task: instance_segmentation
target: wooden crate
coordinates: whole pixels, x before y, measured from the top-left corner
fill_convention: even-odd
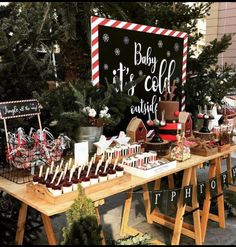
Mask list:
[[[203,133],[198,131],[194,131],[193,134],[195,138],[200,138],[200,139],[208,141],[209,140],[214,140],[214,134],[212,132],[208,133]]]
[[[218,146],[218,151],[221,152],[225,151],[230,149],[231,145],[232,144],[224,144],[226,145]]]
[[[212,155],[216,153],[218,153],[218,147],[208,148],[207,149],[201,148],[197,146],[190,149],[191,150],[191,154],[193,154],[203,156],[208,156]]]
[[[31,182],[27,184],[26,185],[26,191],[34,196],[35,196],[50,203],[55,204],[60,203],[78,198],[78,191],[74,191],[57,196],[52,195],[44,185],[40,184],[35,184],[35,185]],[[99,192],[101,190],[112,187],[112,186],[116,186],[123,183],[131,180],[131,175],[127,173],[124,173],[124,175],[120,177],[119,177],[92,185],[89,186],[84,188],[85,194],[87,195],[91,193]]]

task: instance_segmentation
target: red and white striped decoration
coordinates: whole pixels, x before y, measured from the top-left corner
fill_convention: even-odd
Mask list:
[[[98,34],[98,26],[106,26],[110,27],[137,31],[141,32],[152,33],[167,36],[182,38],[184,39],[183,55],[182,76],[182,84],[186,84],[186,74],[187,52],[187,46],[188,34],[183,32],[155,27],[144,25],[127,22],[109,19],[92,16],[91,19],[91,45],[92,61],[91,65],[92,75],[92,81],[93,85],[99,84],[99,57]],[[183,96],[181,103],[181,111],[185,110],[185,97],[184,92],[182,92]]]
[[[188,35],[187,33],[183,33],[183,40],[184,38],[183,47],[183,56],[182,73],[182,84],[183,86],[186,82],[186,75],[187,59],[187,47]],[[185,111],[185,103],[186,97],[183,89],[182,91],[181,107],[181,111]]]

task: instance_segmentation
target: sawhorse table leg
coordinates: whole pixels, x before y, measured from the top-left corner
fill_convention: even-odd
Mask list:
[[[132,227],[129,227],[128,224],[130,212],[132,201],[133,193],[133,189],[129,189],[131,190],[127,191],[122,218],[121,226],[120,231],[120,236],[124,237],[124,236],[128,234],[130,235],[143,234],[143,233]],[[147,184],[146,184],[142,186],[143,190],[143,195],[145,203],[145,206],[147,221],[151,222],[150,221],[150,200],[149,195],[148,188]],[[158,240],[152,240],[151,243],[157,245],[163,245],[164,243]]]
[[[22,202],[21,205],[21,209],[20,207],[19,213],[17,225],[17,229],[16,234],[15,241],[17,245],[21,245],[23,244],[23,240],[24,236],[25,226],[27,214],[28,205]]]
[[[193,169],[192,167],[192,173],[191,182],[193,186],[193,190],[192,205],[193,209],[198,209],[193,212],[193,221],[195,237],[195,243],[198,245],[202,245],[203,241],[202,242],[201,227],[200,215],[199,204],[197,194],[197,174],[195,166]]]
[[[41,214],[41,215],[45,231],[48,241],[49,245],[57,245],[56,237],[55,236],[51,222],[50,217],[42,213]]]
[[[183,222],[183,216],[185,212],[186,207],[183,203],[182,195],[180,195],[176,216],[175,218],[168,216],[158,212],[156,208],[151,214],[151,219],[155,222],[169,228],[174,230],[172,240],[172,244],[175,245],[179,244],[181,235],[181,233],[191,238],[195,239],[196,244],[201,245],[202,243],[201,232],[200,219],[199,206],[197,198],[197,178],[196,171],[197,167],[193,167],[185,170],[182,182],[182,188],[189,185],[190,181],[193,186],[192,209],[196,209],[193,213],[193,225]],[[154,190],[160,190],[160,179],[155,182]],[[168,177],[169,188],[174,188],[174,184]]]
[[[183,195],[182,191],[181,191],[178,203],[177,211],[176,216],[174,228],[173,235],[171,243],[173,245],[178,245],[180,241],[180,238],[182,229],[183,221],[183,216],[185,212],[185,206],[187,205],[183,205]],[[192,168],[191,168],[184,170],[184,174],[182,182],[182,189],[185,186],[189,185],[190,183],[192,172]]]
[[[208,219],[210,218],[215,221],[219,223],[219,227],[224,228],[225,228],[225,223],[224,202],[224,198],[222,193],[221,180],[221,176],[220,178],[221,172],[221,165],[222,159],[221,157],[211,161],[208,176],[208,180],[217,176],[217,189],[218,195],[220,195],[217,199],[218,215],[216,215],[210,214],[211,197],[210,192],[210,186],[208,183],[206,186],[206,194],[201,215],[201,226],[202,238],[203,242],[205,241]]]
[[[101,200],[94,202],[96,216],[98,224],[101,225],[101,220],[98,207],[104,204],[104,199],[101,199]],[[102,239],[102,245],[106,245],[106,242],[105,237],[103,231],[103,229],[101,229],[101,231],[100,235]]]
[[[21,205],[21,209],[20,207],[19,213],[17,225],[17,229],[16,234],[15,241],[17,245],[22,245],[23,243],[25,228],[27,213],[28,205],[22,202]],[[42,212],[41,214],[44,226],[45,231],[47,236],[49,245],[57,245],[55,235],[51,224],[50,217],[45,215]]]
[[[121,226],[120,231],[120,236],[124,237],[129,231],[128,230],[129,226],[128,228],[128,223],[130,212],[132,202],[133,190],[134,189],[130,189],[130,190],[126,192],[126,198],[123,211]]]

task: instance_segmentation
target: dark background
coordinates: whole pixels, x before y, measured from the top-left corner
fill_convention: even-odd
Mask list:
[[[145,76],[151,75],[151,77],[155,76],[158,78],[160,62],[164,59],[166,59],[168,64],[173,58],[176,62],[176,67],[174,72],[170,79],[172,84],[174,79],[179,78],[179,83],[182,83],[182,71],[183,49],[183,38],[179,38],[175,37],[143,32],[103,26],[99,26],[99,77],[101,85],[105,81],[105,77],[111,84],[113,81],[113,69],[118,70],[120,61],[125,66],[129,67],[129,74],[124,76],[124,83],[130,81],[129,75],[133,72],[135,79],[139,77],[139,71],[141,70]],[[150,57],[156,57],[158,61],[156,66],[156,70],[154,74],[151,73],[151,65],[150,67],[144,64],[141,64],[137,66],[134,65],[134,42],[142,44],[141,56],[146,56],[147,47],[152,47],[152,51]],[[146,92],[144,88],[144,80],[135,89],[135,94],[141,101],[141,97],[146,102],[151,102],[153,95],[157,94],[157,102],[161,95],[157,92],[150,91]],[[136,116],[143,119],[145,125],[149,115],[138,114],[132,115],[129,108],[126,113],[126,118],[118,125],[117,130],[125,130],[132,117]],[[105,42],[103,38],[104,34],[109,36],[108,42]],[[162,78],[161,84],[163,89],[164,78],[167,74],[167,69],[166,72]],[[120,50],[120,55],[115,55],[115,48]],[[129,43],[125,45],[124,37],[128,37]],[[174,49],[176,42],[179,47],[178,52]],[[159,48],[158,41],[162,41],[163,46]],[[108,68],[104,69],[104,64],[108,64]],[[166,56],[168,51],[170,52],[170,57]],[[151,118],[154,119],[154,114],[151,114]]]
[[[23,115],[31,114],[35,114],[39,113],[39,110],[38,101],[32,100],[33,101],[23,102],[12,102],[8,103],[0,104],[0,111],[2,115],[2,118],[13,117],[17,117]],[[27,107],[25,106],[29,107],[29,110],[22,110],[19,112],[17,112],[13,115],[13,114],[9,112],[10,113],[5,113],[5,108],[6,106],[8,110],[12,110],[15,107],[20,110],[20,109],[24,109],[20,107]]]

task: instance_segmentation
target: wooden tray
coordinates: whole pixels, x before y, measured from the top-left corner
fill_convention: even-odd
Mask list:
[[[232,144],[224,144],[226,145],[218,146],[218,151],[221,152],[225,151],[230,149],[231,145]]]
[[[189,150],[191,150],[191,154],[193,154],[203,156],[208,156],[212,155],[216,153],[218,153],[218,147],[217,147],[206,149],[201,148],[197,147],[194,147]]]
[[[52,195],[44,185],[40,184],[35,184],[35,185],[31,182],[26,184],[26,191],[34,196],[36,196],[41,199],[53,204],[61,203],[65,201],[72,200],[78,198],[78,191],[74,191],[57,196]],[[125,182],[130,181],[131,177],[131,175],[125,172],[123,176],[119,177],[109,180],[102,182],[97,183],[99,184],[91,185],[89,186],[84,188],[85,194],[87,195],[91,193],[98,192],[106,188],[110,188],[110,187],[119,185]]]
[[[214,134],[212,132],[208,133],[203,133],[198,131],[194,131],[193,133],[194,137],[199,138],[203,140],[214,140]]]

